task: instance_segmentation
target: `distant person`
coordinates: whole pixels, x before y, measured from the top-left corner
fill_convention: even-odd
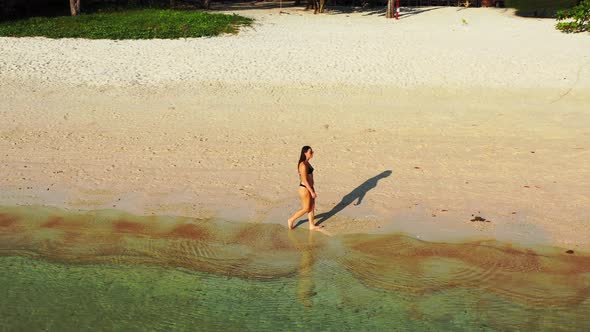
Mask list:
[[[314,180],[313,173],[314,169],[308,161],[313,157],[314,153],[313,149],[309,146],[304,146],[301,151],[301,152],[298,164],[298,172],[300,176],[300,182],[298,192],[303,207],[290,218],[288,220],[288,228],[293,230],[295,221],[300,217],[307,213],[308,214],[309,228],[311,230],[317,230],[321,227],[315,225],[314,215],[316,194],[314,187]]]

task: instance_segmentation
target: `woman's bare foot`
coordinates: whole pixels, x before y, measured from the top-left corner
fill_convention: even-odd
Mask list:
[[[293,228],[293,226],[294,220],[288,219],[288,226],[291,231]]]
[[[309,230],[313,230],[314,231],[319,230],[324,226],[318,226],[312,223],[310,223],[310,225]]]

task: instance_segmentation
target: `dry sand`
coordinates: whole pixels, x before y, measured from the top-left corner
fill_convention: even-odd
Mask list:
[[[0,205],[40,204],[76,209],[116,208],[139,214],[162,214],[220,218],[238,221],[286,224],[286,218],[298,208],[296,162],[302,144],[314,146],[319,214],[328,212],[343,199],[343,208],[322,223],[330,233],[402,231],[427,240],[462,240],[468,238],[490,238],[521,243],[544,243],[579,250],[590,250],[590,226],[587,211],[590,206],[590,39],[587,34],[567,35],[554,30],[554,20],[519,18],[509,10],[440,8],[408,14],[396,22],[368,12],[315,15],[298,9],[242,10],[237,13],[256,18],[258,23],[236,35],[202,39],[130,41],[51,40],[42,38],[0,38]],[[378,181],[373,189],[365,182],[390,169],[393,174]],[[360,205],[348,204],[365,190],[366,194]],[[470,222],[477,215],[492,222]]]

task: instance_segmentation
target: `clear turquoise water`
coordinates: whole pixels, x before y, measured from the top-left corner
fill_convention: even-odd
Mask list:
[[[590,258],[578,254],[568,255],[558,248],[540,248],[536,251],[493,242],[451,244],[422,242],[402,235],[350,235],[331,238],[301,230],[291,232],[281,226],[225,223],[218,221],[163,217],[138,217],[114,211],[101,211],[76,214],[54,209],[34,207],[18,208],[0,207],[0,329],[8,331],[31,330],[67,331],[72,330],[290,330],[484,331],[590,331]]]

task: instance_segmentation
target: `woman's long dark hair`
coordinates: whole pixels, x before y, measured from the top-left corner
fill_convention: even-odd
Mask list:
[[[299,168],[300,163],[305,161],[306,159],[305,153],[311,149],[311,147],[309,146],[303,146],[301,152],[298,164],[297,163],[297,168]]]

